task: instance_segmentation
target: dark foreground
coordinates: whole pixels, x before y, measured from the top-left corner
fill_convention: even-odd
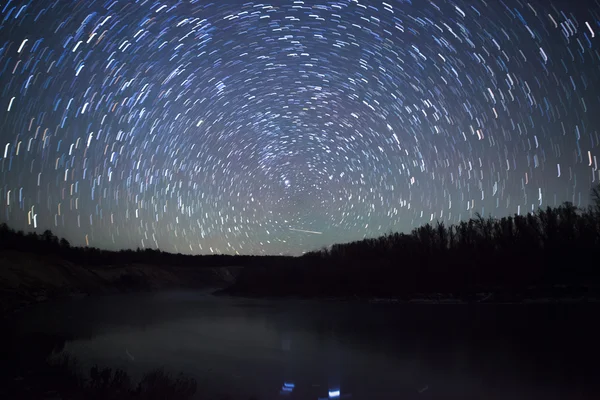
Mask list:
[[[152,371],[144,375],[137,383],[133,382],[131,376],[122,369],[102,368],[94,366],[89,369],[89,373],[83,370],[76,359],[65,354],[58,356],[50,356],[37,364],[30,363],[29,368],[23,368],[16,363],[12,366],[19,368],[21,374],[2,380],[3,394],[11,399],[94,400],[108,399],[115,400],[142,400],[165,399],[184,400],[192,398],[196,392],[197,384],[195,380],[181,375],[174,377],[160,369]]]
[[[597,379],[600,331],[595,320],[598,308],[589,304],[473,304],[469,305],[383,304],[350,301],[248,300],[180,292],[96,297],[41,304],[13,316],[3,338],[2,380],[2,387],[17,390],[9,398],[30,398],[24,388],[43,387],[43,398],[53,399],[84,398],[148,398],[251,399],[312,399],[341,397],[359,399],[597,399],[600,393]],[[79,364],[74,367],[63,362],[48,368],[48,360],[63,360],[66,355]],[[42,380],[32,371],[41,366],[40,371],[54,378]]]

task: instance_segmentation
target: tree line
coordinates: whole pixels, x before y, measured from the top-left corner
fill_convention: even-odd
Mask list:
[[[0,228],[0,250],[13,250],[49,256],[56,256],[80,265],[95,266],[113,266],[133,264],[183,266],[198,267],[245,266],[259,262],[263,264],[276,262],[283,257],[276,256],[190,255],[169,253],[156,249],[143,249],[114,251],[104,250],[92,247],[74,247],[64,238],[59,238],[50,230],[46,230],[42,233],[17,231],[9,227],[6,223],[1,223]]]
[[[231,289],[231,293],[255,295],[342,296],[372,296],[409,297],[417,293],[452,293],[459,296],[469,296],[476,292],[500,290],[517,293],[533,286],[539,286],[600,287],[600,186],[592,189],[592,205],[584,209],[567,202],[557,207],[549,207],[525,214],[496,218],[479,216],[450,226],[440,222],[419,227],[408,233],[390,233],[384,236],[336,245],[306,254],[300,257],[215,255],[197,256],[169,253],[154,249],[111,251],[88,247],[72,247],[67,240],[58,238],[49,229],[42,233],[16,231],[0,223],[0,248],[56,256],[81,265],[109,266],[131,264],[165,265],[199,267],[246,266]]]
[[[592,206],[582,209],[567,202],[557,207],[549,207],[525,214],[496,218],[479,216],[450,226],[440,222],[419,227],[408,233],[390,233],[384,236],[336,245],[306,254],[291,265],[279,270],[267,267],[242,272],[231,292],[243,294],[323,296],[372,296],[409,297],[419,293],[451,293],[458,296],[467,296],[484,291],[522,292],[532,287],[551,286],[587,287],[600,284],[600,187],[592,189]]]

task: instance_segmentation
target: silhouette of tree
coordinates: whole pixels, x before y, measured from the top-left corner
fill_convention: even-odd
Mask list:
[[[586,260],[600,257],[600,214],[591,209],[587,211],[579,209],[569,202],[554,208],[539,209],[535,212],[496,219],[476,214],[474,219],[447,226],[442,222],[416,227],[409,235],[390,232],[384,236],[333,246],[308,253],[294,262],[300,269],[278,265],[273,266],[277,271],[262,270],[259,279],[242,274],[236,286],[243,289],[246,278],[253,285],[246,285],[246,290],[252,293],[260,292],[293,294],[352,295],[378,296],[383,295],[405,296],[417,292],[450,292],[468,296],[477,291],[503,289],[515,293],[536,285],[600,283],[600,268]]]
[[[497,219],[476,214],[474,218],[454,225],[447,225],[440,221],[413,229],[410,234],[390,232],[380,237],[325,247],[297,258],[214,255],[210,256],[196,256],[166,253],[157,249],[132,249],[115,252],[89,247],[72,247],[66,239],[58,239],[49,229],[40,234],[12,230],[7,224],[0,224],[0,248],[45,254],[57,254],[69,261],[82,265],[108,266],[132,264],[204,267],[237,265],[246,267],[236,282],[236,288],[253,293],[288,295],[410,296],[416,293],[434,293],[443,292],[468,297],[478,292],[504,290],[514,293],[522,292],[533,286],[546,285],[579,285],[600,284],[600,266],[594,260],[600,259],[600,186],[592,190],[592,208],[580,209],[568,202],[554,208],[548,207],[522,215],[509,216]]]
[[[591,189],[591,196],[592,206],[595,213],[600,214],[600,184],[597,185]]]

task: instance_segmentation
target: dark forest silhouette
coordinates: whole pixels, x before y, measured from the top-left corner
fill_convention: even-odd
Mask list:
[[[600,186],[592,190],[592,205],[583,210],[568,202],[554,208],[549,207],[524,215],[516,215],[498,219],[479,216],[447,227],[442,221],[416,228],[410,234],[392,233],[376,238],[335,245],[297,257],[269,256],[239,256],[223,255],[197,256],[166,253],[156,249],[109,251],[88,247],[74,247],[48,230],[40,234],[11,230],[6,224],[0,224],[0,248],[47,255],[54,254],[79,265],[108,266],[135,264],[200,267],[246,266],[228,292],[241,295],[298,296],[408,297],[423,293],[444,293],[467,299],[480,292],[522,293],[532,287],[563,285],[573,289],[579,295],[600,282]]]
[[[512,299],[527,296],[584,296],[596,294],[591,292],[600,279],[600,186],[592,189],[592,207],[581,209],[568,202],[554,208],[548,207],[531,213],[500,218],[485,218],[481,216],[449,226],[439,222],[414,229],[410,234],[392,233],[376,238],[336,245],[306,254],[295,263],[282,268],[244,269],[229,292],[240,294],[278,296],[284,295],[321,296],[392,297],[410,298],[420,294],[441,293],[466,300],[473,299],[476,293],[489,292]]]
[[[79,247],[71,246],[67,239],[57,237],[51,230],[45,230],[41,235],[34,232],[15,231],[3,222],[0,226],[0,250],[14,250],[44,255],[57,255],[68,261],[85,266],[112,266],[134,264],[184,266],[205,267],[240,266],[246,266],[255,263],[270,263],[284,257],[279,256],[221,255],[192,255],[168,253],[157,249],[148,248],[144,249],[114,251],[104,250],[92,247]]]

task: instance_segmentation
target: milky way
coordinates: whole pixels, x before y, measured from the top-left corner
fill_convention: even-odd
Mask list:
[[[12,1],[0,5],[0,220],[17,229],[42,231],[48,229],[76,244],[112,249],[146,247],[185,253],[296,254],[335,243],[376,236],[391,231],[406,231],[430,221],[456,222],[478,214],[497,216],[526,212],[568,201],[586,207],[590,187],[599,182],[600,3],[589,1],[437,0],[339,1],[214,2],[190,1]]]

